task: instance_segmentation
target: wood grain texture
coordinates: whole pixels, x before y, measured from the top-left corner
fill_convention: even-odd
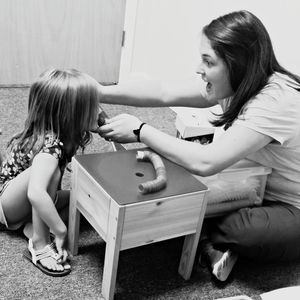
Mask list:
[[[108,229],[107,239],[106,241],[105,260],[102,283],[102,295],[104,299],[109,300],[114,300],[114,295],[117,273],[119,258],[119,254],[121,245],[122,233],[124,217],[125,208],[120,206],[116,203],[112,201],[110,209]]]
[[[101,82],[117,82],[118,80],[121,52],[122,35],[125,10],[125,0],[91,0],[87,1],[83,0],[0,0],[0,38],[1,42],[0,53],[0,85],[29,84],[43,71],[49,67],[68,68],[76,68],[89,74]]]
[[[184,235],[195,233],[203,203],[204,191],[192,194],[187,194],[181,197],[176,196],[156,201],[152,201],[126,206],[121,249],[126,249],[156,242]]]
[[[72,172],[72,187],[70,193],[69,214],[68,235],[68,246],[71,254],[73,255],[77,255],[78,253],[78,244],[79,234],[80,218],[80,214],[77,208],[77,174],[78,166],[77,162],[73,160],[72,167],[73,165]]]
[[[107,238],[108,224],[111,201],[109,196],[93,178],[80,166],[77,169],[77,178],[73,181],[77,180],[76,187],[76,194],[77,206],[79,210],[85,217],[103,239],[106,240]]]

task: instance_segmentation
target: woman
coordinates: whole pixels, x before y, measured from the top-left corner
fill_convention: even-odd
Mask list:
[[[102,103],[124,104],[140,106],[172,106],[209,107],[219,103],[224,112],[212,123],[216,126],[223,126],[226,130],[224,134],[209,145],[203,145],[180,140],[163,133],[133,116],[123,114],[107,120],[107,124],[100,128],[103,137],[121,142],[133,142],[139,140],[170,160],[201,176],[207,176],[217,173],[244,158],[248,158],[265,166],[273,168],[272,174],[268,177],[263,207],[244,208],[218,219],[214,219],[208,227],[208,239],[203,241],[201,245],[210,260],[213,273],[219,280],[226,281],[236,261],[238,255],[249,258],[266,261],[282,261],[300,258],[300,77],[284,69],[276,59],[268,32],[260,20],[249,11],[238,11],[217,18],[203,28],[200,49],[202,61],[197,71],[205,85],[194,82],[173,85],[169,83],[145,82],[134,85],[126,84],[100,88],[103,95]],[[137,136],[132,132],[137,129]]]

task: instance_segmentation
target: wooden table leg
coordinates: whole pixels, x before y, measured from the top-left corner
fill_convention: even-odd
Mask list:
[[[102,282],[102,297],[107,300],[112,300],[114,297],[115,286],[116,282],[117,272],[122,236],[122,231],[123,227],[124,219],[125,208],[117,205],[114,201],[111,201],[110,214],[109,213],[108,230],[106,244],[105,256],[103,277]]]
[[[192,271],[199,240],[200,238],[201,230],[205,213],[206,209],[207,202],[204,197],[203,201],[202,202],[202,206],[200,212],[197,226],[196,231],[194,234],[187,235],[185,238],[182,253],[178,271],[181,276],[186,280],[190,278]]]
[[[69,209],[69,215],[68,236],[68,246],[70,251],[72,255],[76,255],[78,252],[79,226],[80,224],[80,214],[77,208],[77,196],[76,198],[77,189],[76,191],[77,185],[77,171],[78,165],[75,160],[74,162],[73,160],[72,167],[72,186],[70,194]]]

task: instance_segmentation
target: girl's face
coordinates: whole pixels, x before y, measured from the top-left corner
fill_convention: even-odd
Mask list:
[[[203,80],[207,82],[206,89],[208,100],[220,100],[228,97],[232,95],[233,91],[230,82],[228,69],[225,63],[216,53],[212,48],[209,39],[203,34],[202,34],[200,46],[201,62],[196,72],[201,75]]]
[[[100,107],[99,107],[95,114],[91,117],[91,121],[89,127],[91,127],[86,130],[89,131],[96,133],[98,132],[99,125],[98,122],[99,115],[101,111]]]
[[[90,128],[86,129],[89,131],[96,132],[98,128],[98,113],[92,116],[92,120],[90,126]]]

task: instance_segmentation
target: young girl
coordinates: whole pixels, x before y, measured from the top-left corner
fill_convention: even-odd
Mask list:
[[[123,114],[107,120],[105,125],[100,128],[103,137],[122,142],[141,141],[162,155],[193,172],[202,176],[207,176],[217,173],[243,158],[247,158],[273,169],[272,173],[268,176],[263,206],[259,207],[241,209],[221,218],[212,220],[209,229],[209,238],[203,245],[209,258],[213,273],[221,282],[227,279],[236,261],[238,255],[262,261],[280,261],[300,259],[300,77],[283,68],[276,59],[268,32],[260,20],[249,11],[238,11],[219,17],[203,28],[200,48],[201,62],[198,69],[200,80],[185,82],[170,82],[146,81],[101,87],[103,95],[102,102],[143,106],[173,106],[208,107],[220,104],[224,111],[214,123],[215,126],[225,126],[226,132],[211,144],[206,145],[180,140],[163,133],[133,116]]]
[[[67,228],[58,212],[68,208],[68,192],[60,190],[61,179],[66,166],[79,147],[83,148],[91,139],[90,131],[97,128],[98,109],[100,98],[96,81],[88,75],[75,70],[60,71],[54,68],[43,73],[31,86],[28,104],[28,113],[23,130],[9,141],[9,150],[3,161],[0,176],[1,183],[0,210],[0,222],[10,229],[17,229],[26,222],[32,221],[32,236],[29,240],[28,251],[24,251],[24,256],[35,264],[40,270],[49,275],[56,276],[62,276],[68,274],[71,270],[70,265],[66,263],[67,253],[65,247]],[[54,237],[55,242],[51,243],[50,234],[50,230]]]

